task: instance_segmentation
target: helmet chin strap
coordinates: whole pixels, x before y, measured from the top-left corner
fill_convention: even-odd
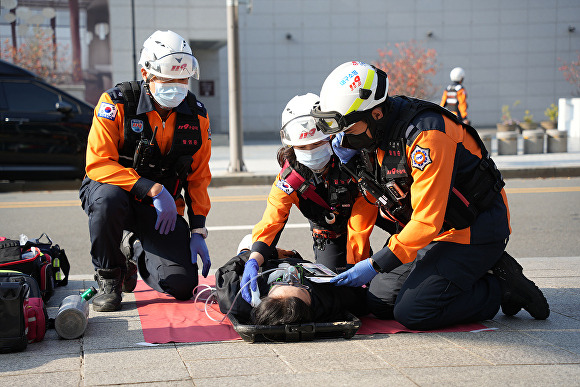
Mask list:
[[[153,76],[149,73],[147,73],[147,76],[144,82],[145,82],[144,88],[145,86],[146,91],[150,98],[152,98],[152,93],[151,93],[149,85],[151,80]]]

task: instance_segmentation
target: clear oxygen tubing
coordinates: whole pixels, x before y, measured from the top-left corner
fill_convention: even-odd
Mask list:
[[[193,303],[197,304],[198,299],[203,292],[210,291],[210,293],[206,299],[200,301],[204,302],[204,311],[207,317],[211,320],[221,324],[230,313],[237,300],[240,295],[243,288],[251,284],[253,280],[258,278],[263,275],[269,273],[282,269],[278,268],[274,268],[265,271],[251,278],[247,283],[243,285],[237,293],[233,301],[231,306],[226,314],[219,320],[214,318],[209,315],[208,310],[208,304],[213,301],[216,296],[216,290],[215,288],[205,284],[199,285],[194,289],[194,292],[198,290],[201,286],[202,290],[197,293]],[[202,310],[198,308],[198,310]]]

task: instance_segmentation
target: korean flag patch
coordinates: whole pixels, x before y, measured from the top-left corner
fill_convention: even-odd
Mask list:
[[[103,102],[101,102],[97,116],[111,120],[115,120],[115,119],[117,112],[115,105],[109,103]]]
[[[430,157],[430,148],[423,148],[417,145],[416,145],[411,154],[412,167],[419,169],[423,171],[426,166],[433,162]]]
[[[276,185],[277,189],[278,188],[287,194],[291,194],[294,190],[285,180],[279,180]]]

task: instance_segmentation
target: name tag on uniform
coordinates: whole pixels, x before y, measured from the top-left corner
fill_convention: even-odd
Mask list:
[[[115,105],[109,103],[103,102],[101,102],[97,116],[111,120],[115,120],[117,112],[117,109]]]

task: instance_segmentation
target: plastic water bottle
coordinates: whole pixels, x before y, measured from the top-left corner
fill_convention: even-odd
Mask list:
[[[55,329],[58,335],[64,339],[76,339],[83,335],[86,329],[88,323],[89,307],[89,301],[97,292],[96,287],[92,287],[79,295],[78,294],[67,296],[61,303],[55,319]]]

